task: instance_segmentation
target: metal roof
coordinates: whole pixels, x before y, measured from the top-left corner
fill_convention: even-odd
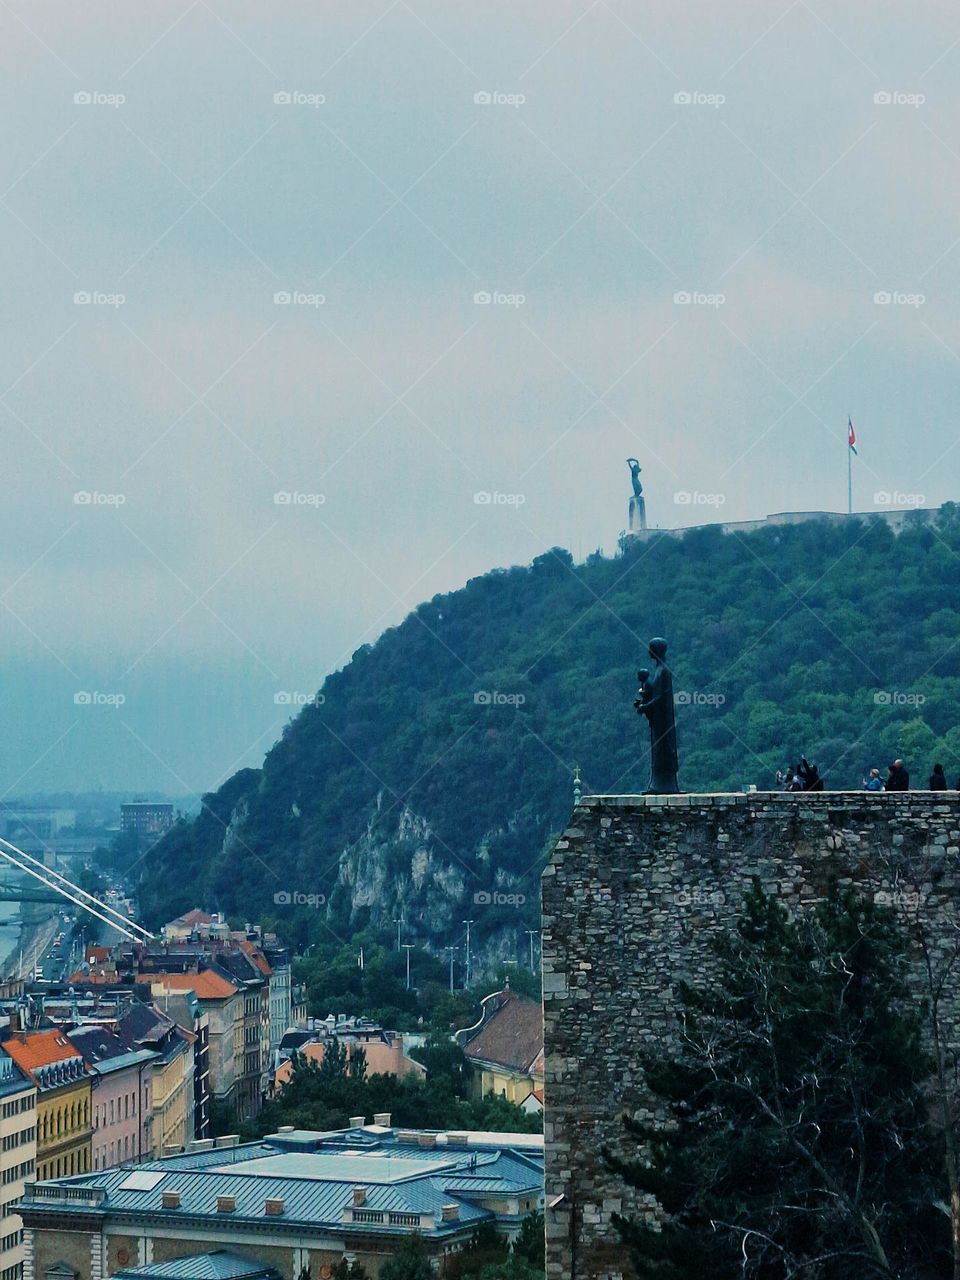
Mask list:
[[[218,1250],[207,1253],[190,1255],[172,1260],[119,1271],[115,1275],[128,1280],[151,1277],[161,1280],[256,1280],[260,1277],[274,1277],[278,1273],[263,1263],[226,1250]]]
[[[541,1194],[543,1186],[542,1153],[504,1148],[428,1147],[398,1142],[392,1130],[375,1136],[368,1149],[350,1153],[358,1131],[340,1131],[316,1142],[319,1151],[286,1151],[281,1142],[261,1142],[150,1161],[138,1166],[138,1172],[159,1174],[155,1187],[139,1190],[130,1187],[130,1169],[114,1168],[59,1181],[74,1192],[83,1188],[102,1188],[103,1198],[96,1211],[111,1214],[162,1214],[175,1224],[177,1217],[209,1217],[228,1230],[230,1221],[266,1221],[265,1201],[283,1200],[283,1213],[268,1219],[279,1230],[286,1224],[323,1230],[355,1229],[344,1223],[344,1211],[353,1206],[353,1188],[361,1185],[366,1192],[362,1209],[425,1215],[424,1234],[445,1235],[493,1215],[483,1204],[484,1198]],[[32,1214],[46,1210],[57,1213],[90,1212],[82,1196],[58,1198],[48,1181],[26,1196],[22,1207]],[[405,1229],[386,1221],[381,1224],[364,1220],[363,1230],[394,1232]],[[444,1222],[441,1209],[453,1201],[459,1204],[459,1219]],[[218,1197],[233,1197],[236,1209],[228,1215],[217,1212]],[[164,1192],[178,1192],[180,1204],[176,1209],[163,1209],[162,1198]]]

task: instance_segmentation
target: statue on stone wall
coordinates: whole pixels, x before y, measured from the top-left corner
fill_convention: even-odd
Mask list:
[[[633,493],[629,505],[628,525],[630,532],[646,529],[647,525],[646,521],[645,502],[643,495],[643,488],[639,476],[641,469],[639,462],[636,458],[631,457],[626,460],[630,469]]]
[[[655,637],[649,642],[648,653],[654,664],[652,676],[646,668],[639,671],[640,690],[634,704],[638,714],[644,715],[649,722],[651,752],[651,777],[645,794],[678,794],[678,757],[671,671],[665,662],[667,643],[662,637]]]

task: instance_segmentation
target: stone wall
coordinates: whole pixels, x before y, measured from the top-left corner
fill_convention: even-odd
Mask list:
[[[636,1051],[667,1043],[675,1032],[675,982],[708,978],[712,961],[709,938],[732,923],[754,876],[793,910],[816,901],[832,880],[854,885],[900,911],[910,930],[923,929],[942,965],[955,946],[960,898],[960,797],[955,793],[838,793],[675,796],[601,796],[584,798],[554,850],[542,879],[543,980],[546,1061],[545,1114],[548,1280],[613,1280],[630,1275],[611,1216],[633,1208],[628,1189],[606,1170],[601,1152],[620,1143],[622,1114],[648,1111]],[[947,988],[948,1039],[960,1049],[960,965]],[[918,949],[915,969],[918,991],[924,987]]]

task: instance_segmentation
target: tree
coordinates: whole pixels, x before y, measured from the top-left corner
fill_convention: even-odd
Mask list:
[[[513,1256],[524,1261],[532,1268],[543,1271],[545,1266],[545,1247],[544,1218],[542,1213],[531,1213],[524,1217],[521,1228],[513,1245]]]
[[[933,1065],[921,1045],[922,1010],[910,1003],[902,977],[908,945],[886,910],[833,890],[818,908],[793,918],[755,882],[737,927],[717,944],[717,970],[709,987],[681,985],[677,1051],[671,1058],[643,1061],[647,1082],[665,1122],[659,1126],[627,1120],[628,1136],[645,1145],[635,1158],[607,1153],[609,1164],[662,1208],[662,1221],[617,1219],[640,1276],[672,1279],[696,1274],[721,1280],[856,1280],[894,1276],[922,1280],[950,1274],[950,1238],[942,1149],[929,1122],[925,1092]]]
[[[358,1262],[348,1262],[345,1258],[337,1263],[332,1272],[331,1280],[369,1280],[367,1270]]]
[[[419,1235],[413,1235],[406,1238],[395,1253],[379,1270],[379,1280],[436,1280],[435,1273],[431,1267],[423,1241]]]

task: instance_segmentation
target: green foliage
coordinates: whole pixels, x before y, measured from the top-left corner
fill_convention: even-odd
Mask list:
[[[435,1280],[435,1273],[430,1264],[424,1244],[419,1236],[413,1235],[405,1239],[396,1252],[379,1270],[379,1280]]]
[[[344,1259],[337,1263],[333,1270],[331,1280],[369,1280],[369,1274],[359,1262],[349,1263]]]
[[[320,1065],[298,1054],[294,1056],[292,1076],[279,1095],[266,1103],[258,1119],[243,1126],[243,1137],[252,1139],[277,1130],[281,1125],[292,1124],[298,1128],[325,1130],[346,1127],[351,1116],[389,1112],[396,1127],[407,1128],[539,1132],[543,1126],[540,1116],[530,1116],[502,1098],[487,1097],[481,1101],[465,1099],[461,1080],[447,1075],[435,1075],[427,1081],[411,1076],[401,1078],[388,1074],[357,1076],[347,1070],[344,1051],[330,1047]]]
[[[620,1218],[618,1225],[641,1277],[675,1280],[695,1274],[722,1280],[785,1280],[803,1275],[820,1280],[864,1280],[881,1275],[927,1280],[950,1273],[949,1220],[936,1206],[948,1199],[943,1147],[927,1120],[927,1091],[932,1067],[921,1047],[922,1009],[909,999],[901,977],[909,948],[889,914],[848,894],[832,893],[818,909],[793,919],[755,884],[736,929],[717,945],[717,970],[701,988],[682,985],[677,1054],[642,1059],[646,1079],[668,1122],[662,1127],[626,1120],[628,1135],[639,1146],[635,1158],[608,1153],[608,1162],[637,1190],[655,1198],[667,1216],[662,1225]]]
[[[142,865],[141,902],[148,919],[161,922],[198,902],[249,917],[259,910],[294,947],[320,940],[327,925],[346,938],[370,926],[383,934],[398,915],[430,949],[460,940],[463,918],[473,918],[476,946],[526,961],[524,928],[536,926],[537,881],[547,840],[570,816],[573,763],[583,767],[584,791],[643,790],[647,777],[645,728],[631,706],[645,642],[654,633],[669,637],[675,691],[696,695],[677,707],[682,785],[689,790],[737,790],[745,783],[772,786],[775,771],[803,754],[820,765],[828,788],[858,787],[865,771],[902,754],[917,785],[925,782],[934,758],[943,762],[952,783],[960,772],[960,677],[956,664],[960,611],[956,590],[960,512],[948,503],[936,528],[910,527],[896,537],[882,521],[812,522],[731,536],[707,529],[627,547],[621,557],[574,564],[567,552],[550,552],[526,568],[493,571],[423,605],[323,682],[323,697],[290,722],[258,771],[243,770],[205,800],[196,821],[177,824]],[[361,897],[339,873],[345,857],[374,870],[378,893]],[[273,905],[277,888],[325,893],[329,911]],[[385,973],[381,1007],[415,1014],[396,971]],[[452,873],[447,880],[411,874],[424,850]],[[498,890],[524,894],[525,903],[476,902],[476,893]],[[476,702],[478,689],[520,696],[513,703]],[[445,985],[443,967],[415,979]]]
[[[513,1255],[534,1269],[543,1271],[545,1264],[545,1251],[544,1216],[539,1213],[531,1213],[524,1218],[520,1230],[513,1246]]]

